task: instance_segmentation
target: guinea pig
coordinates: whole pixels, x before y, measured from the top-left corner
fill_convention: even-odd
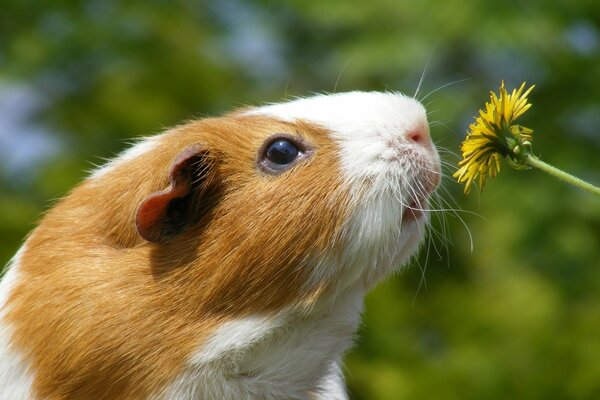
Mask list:
[[[359,323],[365,293],[393,271],[400,269],[418,249],[428,222],[428,200],[440,182],[440,159],[430,137],[426,113],[419,101],[398,93],[352,92],[303,98],[283,103],[237,110],[219,117],[191,121],[159,135],[144,139],[92,174],[47,212],[9,264],[0,286],[0,399],[107,399],[347,399],[340,365]]]

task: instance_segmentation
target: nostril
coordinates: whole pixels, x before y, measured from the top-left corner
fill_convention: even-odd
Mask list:
[[[408,132],[407,137],[408,140],[414,143],[421,144],[423,143],[423,136],[421,132],[417,130],[413,130],[413,131]]]
[[[414,128],[407,131],[406,135],[406,139],[409,143],[416,144],[423,147],[430,147],[431,145],[429,131],[426,126],[419,126]]]

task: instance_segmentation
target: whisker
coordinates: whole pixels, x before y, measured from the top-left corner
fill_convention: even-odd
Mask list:
[[[424,266],[422,268],[418,262],[419,268],[421,272],[421,277],[414,296],[413,295],[413,299],[412,303],[414,307],[417,297],[421,290],[421,288],[427,289],[426,275],[427,267],[429,259],[430,249],[431,240],[428,240],[427,245],[426,257],[424,262]]]
[[[470,251],[473,252],[474,246],[473,236],[471,231],[468,225],[465,220],[461,217],[460,213],[464,213],[474,215],[483,218],[480,214],[473,212],[460,209],[454,208],[444,199],[441,196],[440,199],[447,208],[448,215],[455,217],[459,220],[464,227],[469,237]],[[451,199],[452,197],[448,191],[447,194]],[[447,191],[443,187],[442,190]]]
[[[432,57],[436,49],[437,45],[437,43],[432,50],[427,60],[422,73],[417,87],[415,92],[413,96],[415,98],[417,98],[419,92],[422,84],[424,80],[427,70],[428,67]]]
[[[435,213],[440,222],[441,226],[442,234],[442,242],[445,248],[447,268],[451,267],[450,266],[450,253],[449,246],[454,246],[447,234],[448,230],[447,213]],[[432,202],[442,202],[443,200],[440,194],[436,191],[433,198],[432,197]],[[440,261],[442,258],[440,254]]]
[[[428,124],[432,127],[440,126],[450,130],[453,130],[446,125],[451,121],[449,120],[434,120]],[[458,132],[452,132],[453,134]],[[443,140],[442,138],[441,140]]]
[[[354,57],[356,53],[354,53],[349,57],[342,67],[337,77],[334,86],[333,91],[334,95],[336,93],[339,82],[340,81],[342,76],[349,64],[353,57]]]
[[[290,79],[292,78],[288,77],[285,87],[284,92],[284,97],[283,95],[284,100],[287,100],[289,84],[290,84]]]
[[[436,146],[439,153],[448,154],[455,156],[458,161],[460,158],[460,156],[454,151],[447,148],[442,147],[438,145]]]
[[[419,100],[422,104],[423,102],[423,101],[431,95],[443,89],[452,85],[464,82],[469,80],[472,78],[465,78],[463,79],[451,82],[440,87],[429,92],[426,96]]]
[[[428,226],[429,231],[439,239],[444,247],[447,243],[447,238],[441,233],[436,230],[431,222]],[[435,198],[431,196],[431,201],[430,203],[432,206],[430,210],[430,213],[438,218],[443,218],[446,214],[442,212],[434,212],[439,211],[435,203]],[[440,259],[442,258],[440,252],[434,242],[432,242],[434,250]],[[425,188],[419,183],[420,188],[426,193]]]
[[[439,109],[427,109],[426,115],[428,118],[433,114],[439,111]],[[431,126],[431,123],[430,124]]]
[[[445,251],[449,266],[449,245],[451,243],[446,234],[446,213],[434,213],[440,221],[442,232],[438,231],[431,222],[427,226],[427,247],[424,265],[421,264],[417,258],[415,261],[421,273],[418,287],[413,298],[413,306],[422,289],[427,290],[427,286],[426,273],[432,249],[440,260],[444,258],[441,251],[436,244],[438,240]],[[417,191],[424,195],[427,192],[424,187],[420,182],[417,182],[416,186],[409,189],[415,196]],[[434,207],[435,208],[437,198],[441,196],[436,192],[431,198],[431,202]]]
[[[459,137],[464,137],[464,134],[461,133],[449,127],[446,123],[446,122],[441,121],[437,121],[438,123],[436,124],[444,128],[453,135]]]

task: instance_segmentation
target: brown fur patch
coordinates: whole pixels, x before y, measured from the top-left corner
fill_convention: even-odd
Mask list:
[[[123,162],[96,179],[89,179],[50,210],[30,238],[20,266],[20,280],[10,299],[11,311],[7,318],[14,327],[14,344],[25,353],[33,368],[35,394],[44,399],[140,399],[160,392],[182,369],[189,358],[207,336],[222,322],[245,315],[271,312],[292,306],[310,306],[323,292],[323,283],[307,288],[311,265],[307,261],[330,251],[348,212],[348,192],[342,185],[336,147],[324,132],[306,123],[287,124],[267,118],[232,114],[227,117],[197,121],[177,128],[160,138],[160,146],[131,160]],[[215,159],[217,194],[216,204],[198,223],[168,243],[159,245],[143,241],[135,230],[135,215],[138,206],[149,194],[167,188],[169,167],[182,149],[195,144],[204,145]],[[267,137],[279,131],[299,135],[313,146],[314,153],[291,170],[278,176],[267,176],[256,169],[256,151]]]

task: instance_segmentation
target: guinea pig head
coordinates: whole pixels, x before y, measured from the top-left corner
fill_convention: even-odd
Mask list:
[[[418,101],[399,94],[353,92],[304,99],[236,112],[222,118],[191,123],[163,136],[161,146],[180,147],[178,154],[169,162],[167,186],[147,195],[136,211],[137,232],[150,243],[152,271],[162,279],[186,283],[182,290],[194,290],[195,303],[210,311],[255,312],[311,303],[332,289],[342,289],[355,284],[368,288],[392,270],[400,267],[415,251],[422,237],[427,218],[428,198],[439,183],[439,159],[430,138],[425,111]]]
[[[428,200],[439,184],[441,175],[439,157],[430,137],[426,111],[418,101],[398,93],[352,92],[329,95],[323,95],[254,109],[248,114],[268,116],[294,123],[300,121],[321,127],[335,154],[328,169],[339,173],[344,200],[323,194],[330,201],[346,210],[336,222],[335,236],[329,238],[333,251],[316,258],[317,262],[313,265],[311,277],[314,281],[333,283],[340,287],[359,281],[368,289],[392,270],[400,268],[416,250],[423,236],[428,218],[429,204]],[[323,153],[316,145],[315,150],[316,159]],[[322,218],[306,224],[323,222]]]

